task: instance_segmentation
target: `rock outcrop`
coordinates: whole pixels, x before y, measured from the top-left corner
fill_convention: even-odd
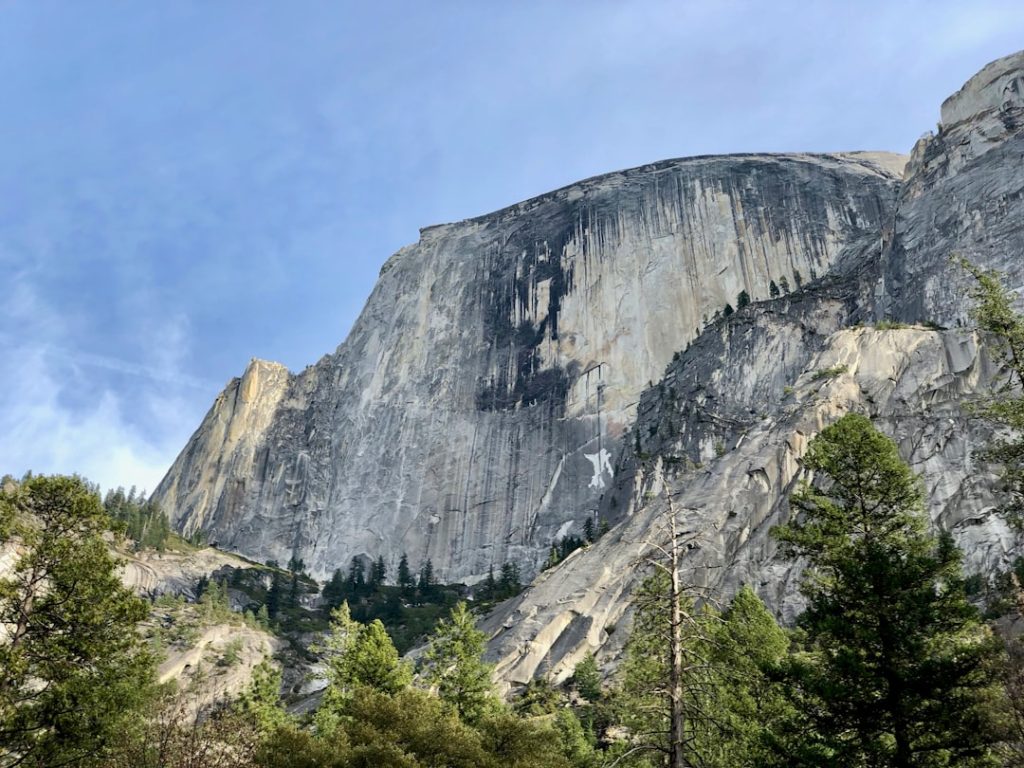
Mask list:
[[[925,479],[933,521],[956,536],[973,571],[1004,567],[1017,552],[1017,540],[992,510],[991,469],[976,459],[987,429],[961,406],[1003,376],[969,326],[968,281],[951,255],[1004,271],[1015,288],[1024,282],[1024,52],[988,65],[944,104],[938,132],[920,139],[909,160],[882,154],[744,155],[673,160],[592,179],[486,216],[422,230],[420,241],[392,256],[350,336],[335,352],[297,375],[258,360],[222,394],[155,493],[183,532],[204,529],[212,541],[257,559],[301,557],[319,578],[355,557],[432,561],[441,579],[472,581],[510,559],[532,577],[551,543],[595,515],[613,524],[609,533],[549,571],[488,619],[492,655],[506,684],[523,683],[542,670],[561,680],[588,649],[610,662],[622,646],[642,548],[661,534],[666,493],[671,494],[698,542],[688,564],[692,578],[725,596],[749,582],[781,617],[790,619],[799,609],[798,566],[778,560],[768,530],[788,514],[785,497],[800,475],[799,460],[813,434],[847,410],[862,411],[899,442],[903,455]]]
[[[883,229],[881,251],[848,249],[827,274],[799,292],[748,307],[705,332],[667,367],[664,376],[641,397],[636,424],[600,514],[623,521],[606,537],[541,577],[529,590],[490,619],[492,655],[506,684],[522,683],[542,669],[556,680],[564,679],[586,651],[599,651],[609,664],[621,648],[623,633],[613,630],[628,618],[628,595],[642,575],[633,564],[645,541],[657,540],[664,515],[664,493],[671,494],[701,541],[688,566],[694,580],[725,599],[742,583],[750,584],[782,619],[791,619],[799,610],[799,566],[779,561],[768,531],[788,515],[785,499],[799,475],[798,461],[812,435],[847,411],[863,412],[900,444],[902,455],[923,478],[934,524],[952,533],[964,551],[967,571],[989,573],[1008,567],[1021,544],[993,509],[992,469],[975,457],[988,438],[986,426],[962,407],[1002,380],[977,336],[959,327],[969,325],[969,279],[951,259],[955,253],[1005,273],[1014,289],[1024,284],[1024,104],[1021,98],[1024,52],[990,64],[944,104],[938,133],[920,139],[908,163],[893,219]],[[888,331],[856,327],[878,321]]]
[[[717,316],[827,274],[848,252],[881,247],[881,233],[893,214],[901,158],[882,154],[745,155],[674,160],[599,177],[477,219],[425,229],[418,243],[392,256],[350,336],[334,353],[294,377],[273,364],[256,361],[223,392],[155,493],[183,533],[203,529],[211,542],[261,560],[299,557],[321,579],[356,557],[384,556],[393,569],[404,551],[415,565],[430,558],[440,579],[474,581],[505,561],[516,561],[527,575],[533,575],[553,539],[579,529],[613,481],[614,465],[643,387],[660,376],[674,353],[702,333]]]

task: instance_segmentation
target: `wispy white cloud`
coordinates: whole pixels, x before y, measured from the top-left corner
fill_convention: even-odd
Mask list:
[[[0,319],[14,327],[29,325],[31,330],[22,338],[10,333],[0,335],[0,352],[5,362],[0,371],[0,473],[22,474],[26,471],[81,474],[105,488],[127,485],[153,490],[198,421],[194,395],[184,390],[216,391],[216,386],[181,372],[179,363],[189,343],[186,323],[181,318],[164,321],[159,329],[148,328],[154,352],[142,363],[71,348],[66,342],[67,330],[59,312],[40,298],[26,273],[12,276],[10,299],[0,307]],[[130,388],[97,374],[97,370],[142,379],[140,386]]]

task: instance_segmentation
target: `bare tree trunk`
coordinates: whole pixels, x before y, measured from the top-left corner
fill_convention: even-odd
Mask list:
[[[669,501],[671,542],[669,547],[670,561],[670,614],[671,620],[670,643],[670,700],[671,704],[670,743],[670,768],[684,768],[685,760],[683,751],[685,736],[685,717],[683,695],[683,665],[681,593],[679,570],[679,544],[677,538],[675,510]]]

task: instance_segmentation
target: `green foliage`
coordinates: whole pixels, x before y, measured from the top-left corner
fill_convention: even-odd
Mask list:
[[[561,562],[573,552],[585,546],[586,540],[577,536],[567,535],[552,543],[544,568],[547,569],[553,567]],[[513,590],[512,595],[516,594],[521,588],[513,587],[502,591],[509,591]],[[588,522],[592,525],[592,521],[588,518]],[[486,594],[486,590],[482,590]]]
[[[848,371],[848,365],[842,364],[823,369],[819,369],[812,374],[811,381],[817,381],[836,378],[840,376]]]
[[[601,684],[601,676],[593,653],[588,653],[576,666],[574,670],[573,681],[575,687],[580,696],[585,700],[592,703],[600,699],[602,693]]]
[[[134,542],[137,549],[152,548],[163,552],[171,537],[170,525],[166,514],[154,501],[146,499],[144,494],[138,494],[134,485],[126,495],[123,486],[107,492],[103,501],[103,506],[108,515],[117,522],[126,535]]]
[[[874,324],[874,329],[883,331],[888,330],[896,330],[905,329],[911,327],[907,324],[902,322],[889,320],[882,320]]]
[[[851,413],[821,432],[811,443],[802,464],[827,484],[802,486],[791,498],[794,519],[774,532],[788,556],[806,558],[809,566],[802,589],[810,605],[799,621],[805,636],[803,651],[789,660],[785,678],[796,714],[773,740],[782,765],[974,766],[991,764],[988,747],[994,739],[991,707],[999,695],[994,683],[996,645],[966,598],[958,553],[949,536],[936,537],[926,532],[921,484],[900,458],[895,443],[876,431],[865,417]]]
[[[346,733],[341,728],[332,734],[330,738],[318,738],[294,725],[289,725],[278,729],[265,737],[257,749],[255,763],[262,768],[349,768],[350,751]]]
[[[770,280],[769,289],[769,294],[772,299],[776,298],[780,296],[780,291],[778,286],[774,280]]]
[[[973,315],[980,329],[988,333],[995,358],[1008,370],[1007,382],[979,407],[980,414],[1009,433],[994,438],[986,451],[986,456],[1002,465],[1003,490],[1007,498],[1000,510],[1019,531],[1024,529],[1024,399],[1018,387],[1024,386],[1024,316],[1014,309],[1015,294],[1006,288],[998,272],[982,270],[961,258],[959,264],[970,273],[976,282],[971,295],[975,302]]]
[[[282,679],[281,671],[264,658],[253,670],[249,685],[236,704],[237,711],[248,718],[252,722],[258,733],[265,735],[286,727],[291,720],[281,705],[280,694]]]
[[[348,604],[344,604],[333,612],[329,631],[322,646],[314,649],[323,654],[326,665],[327,686],[321,706],[317,714],[317,728],[320,733],[330,733],[335,730],[356,689],[375,690],[390,694],[403,690],[411,683],[412,674],[409,665],[401,659],[382,623],[378,619],[365,626],[352,619]]]
[[[477,629],[473,618],[464,602],[459,602],[447,620],[440,622],[431,638],[429,647],[425,655],[427,667],[426,679],[430,685],[435,686],[441,699],[452,706],[462,720],[471,724],[477,724],[487,712],[496,708],[497,702],[493,694],[491,678],[492,666],[483,662],[483,656],[486,646],[486,635]]]
[[[530,680],[513,703],[513,707],[516,713],[525,716],[533,717],[554,714],[562,704],[562,698],[559,692],[552,685],[549,679],[542,676]]]
[[[742,290],[737,297],[737,308],[742,309],[750,304],[751,300],[749,294],[746,290]]]
[[[671,615],[671,595],[669,577],[662,569],[644,581],[637,593],[633,630],[626,644],[626,655],[619,671],[619,686],[614,700],[618,723],[630,734],[628,745],[637,751],[621,764],[637,766],[650,765],[651,753],[669,755],[672,707],[670,627]],[[713,641],[718,619],[711,610],[696,607],[690,598],[680,596],[682,655],[680,670],[681,707],[683,727],[682,749],[685,759],[692,764],[710,764],[707,747],[713,744],[715,752],[725,741],[725,735],[718,726],[718,705],[715,694],[720,682],[713,661]]]
[[[19,550],[12,567],[0,583],[0,765],[54,766],[75,763],[104,754],[117,734],[153,691],[154,660],[134,627],[149,613],[146,604],[123,587],[103,537],[110,521],[97,494],[78,477],[38,476],[0,490],[0,519],[7,521],[7,534],[19,540]]]
[[[523,589],[519,566],[513,562],[506,562],[501,569],[500,578],[496,579],[492,568],[490,569],[487,577],[481,586],[477,588],[475,596],[478,601],[483,604],[493,603],[510,598],[520,593]],[[572,544],[566,544],[566,548]]]

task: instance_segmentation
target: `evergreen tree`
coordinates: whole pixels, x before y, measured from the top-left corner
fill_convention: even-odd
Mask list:
[[[432,561],[428,558],[421,567],[419,577],[418,585],[421,601],[428,601],[433,597],[435,580],[433,569]]]
[[[874,429],[867,418],[851,413],[821,432],[810,444],[802,466],[827,484],[802,486],[791,499],[794,518],[775,532],[788,556],[807,558],[808,568],[802,588],[809,605],[799,622],[806,635],[805,652],[793,658],[787,678],[798,713],[795,726],[776,741],[786,764],[865,766],[968,766],[989,764],[993,727],[989,707],[996,694],[994,675],[995,643],[966,598],[960,570],[960,555],[948,534],[937,537],[926,531],[921,484],[900,458],[895,444]]]
[[[737,297],[737,308],[742,309],[750,304],[751,300],[749,294],[746,290],[742,290]]]
[[[687,588],[677,579],[674,586],[670,573],[659,569],[643,583],[633,597],[636,608],[633,629],[627,642],[625,659],[619,669],[620,685],[616,699],[621,723],[632,736],[628,747],[639,759],[650,753],[661,754],[669,768],[682,768],[707,762],[697,748],[707,744],[717,733],[714,728],[714,712],[709,705],[708,692],[714,689],[710,656],[714,619],[710,613],[696,608]],[[649,765],[643,761],[634,764]]]
[[[448,620],[442,620],[435,629],[425,656],[428,667],[426,678],[430,685],[435,686],[441,699],[453,707],[461,719],[471,724],[477,724],[489,709],[493,709],[496,705],[491,682],[492,666],[484,663],[482,659],[486,644],[486,635],[478,630],[465,602],[459,602],[452,611]]]
[[[578,693],[585,700],[591,703],[598,701],[601,696],[601,676],[593,653],[587,653],[584,657],[575,667],[573,678],[573,682]]]
[[[329,628],[322,644],[318,646],[312,646],[311,650],[322,655],[325,665],[325,675],[327,682],[322,702],[315,715],[315,723],[318,734],[329,737],[335,731],[349,699],[352,695],[355,684],[349,664],[349,653],[361,628],[360,624],[352,619],[348,603],[343,601],[340,606],[332,611]]]
[[[503,597],[507,598],[516,594],[521,591],[522,587],[520,580],[520,570],[518,565],[513,562],[506,562],[501,568],[500,589]]]
[[[325,603],[329,608],[333,608],[337,607],[346,599],[347,595],[345,578],[340,569],[335,569],[331,578],[324,586],[322,592],[322,596]]]
[[[362,561],[358,556],[354,556],[351,560],[348,577],[346,584],[348,592],[351,596],[355,597],[363,594],[365,586],[365,578],[364,567]]]
[[[398,568],[397,579],[398,584],[402,589],[404,594],[409,598],[415,586],[415,580],[410,569],[407,555],[403,553],[400,560]]]
[[[383,555],[379,555],[372,567],[372,575],[373,581],[376,586],[384,586],[386,579],[386,564]]]
[[[123,586],[104,540],[109,520],[97,494],[79,477],[35,476],[18,485],[9,484],[0,489],[0,527],[20,541],[11,555],[13,561],[0,580],[0,707],[0,765],[59,766],[102,758],[113,740],[150,696],[155,676],[154,661],[135,626],[148,615],[147,605]]]
[[[280,693],[282,678],[281,671],[264,658],[253,670],[249,685],[238,701],[236,707],[239,712],[252,720],[258,732],[264,736],[288,724],[290,719],[280,702]]]
[[[709,652],[712,685],[708,690],[709,705],[716,727],[700,747],[706,757],[705,765],[723,768],[769,764],[774,757],[767,745],[773,732],[792,715],[793,711],[777,678],[788,657],[789,638],[750,587],[742,587],[718,621],[712,624]]]
[[[790,287],[788,279],[785,275],[780,278],[779,284],[780,292],[784,295],[790,293]]]
[[[769,287],[769,294],[771,298],[776,298],[780,296],[780,291],[778,286],[773,279],[772,281],[771,279]]]
[[[356,633],[352,644],[345,655],[344,663],[352,685],[370,688],[389,694],[393,694],[409,685],[411,681],[411,672],[407,664],[401,660],[383,624],[377,619],[369,624],[360,626]]]
[[[280,575],[277,571],[273,571],[271,577],[271,584],[266,596],[266,606],[269,617],[273,619],[277,618],[282,607],[283,589]]]
[[[1015,294],[1006,288],[1000,275],[995,272],[982,270],[964,259],[960,259],[959,264],[973,276],[976,285],[971,295],[975,302],[973,315],[980,329],[988,333],[995,358],[1004,366],[1008,374],[1006,382],[980,408],[981,415],[1008,431],[1007,435],[997,436],[990,445],[986,455],[1003,466],[1002,478],[1007,499],[1000,510],[1019,531],[1024,530],[1024,399],[1019,388],[1024,387],[1024,316],[1014,309]]]
[[[584,540],[588,543],[593,543],[596,539],[594,519],[588,515],[584,523],[583,530]]]

